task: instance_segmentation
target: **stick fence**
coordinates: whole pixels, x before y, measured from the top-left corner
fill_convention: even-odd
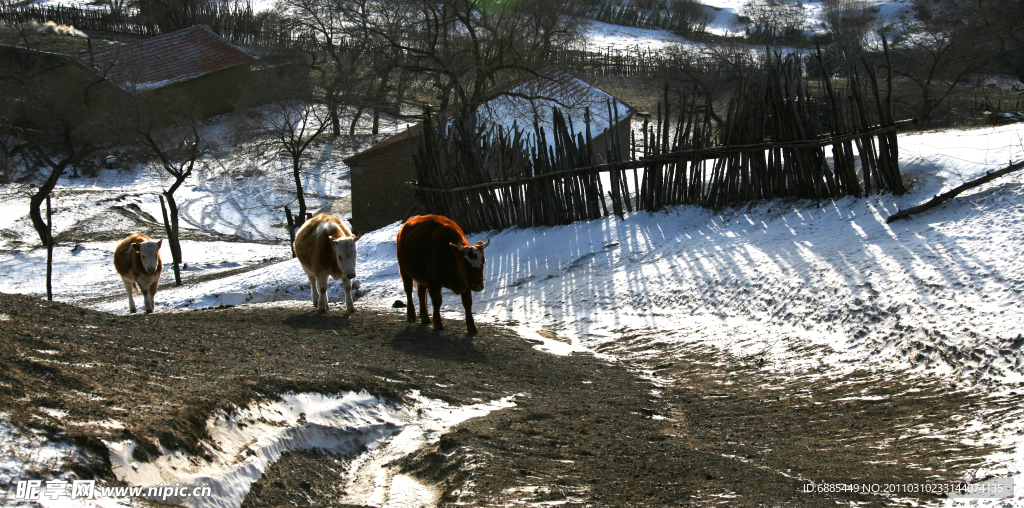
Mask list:
[[[827,77],[813,84],[803,76],[804,63],[798,56],[774,54],[765,64],[762,76],[751,78],[729,105],[725,119],[717,125],[709,103],[699,104],[695,94],[670,109],[667,92],[653,122],[647,121],[626,140],[620,139],[616,117],[608,131],[603,162],[596,155],[591,133],[572,132],[562,113],[555,110],[553,142],[549,147],[545,131],[535,124],[535,136],[503,131],[491,132],[477,125],[471,110],[449,119],[431,118],[421,135],[415,158],[417,169],[416,194],[428,211],[451,217],[468,232],[517,227],[549,226],[643,210],[654,211],[670,205],[692,204],[716,208],[757,200],[784,197],[818,199],[858,196],[885,191],[902,194],[905,190],[898,164],[897,131],[908,122],[892,120],[889,75],[884,93],[873,68],[850,69],[843,87],[838,87]],[[639,155],[639,159],[622,160],[625,154]]]

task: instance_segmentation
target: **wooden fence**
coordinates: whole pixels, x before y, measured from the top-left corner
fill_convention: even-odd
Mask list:
[[[159,28],[150,20],[142,16],[125,14],[121,15],[114,15],[104,10],[94,9],[86,9],[64,6],[12,5],[0,6],[0,23],[16,26],[31,21],[39,23],[53,22],[59,25],[71,26],[80,30],[99,31],[104,31],[145,36],[159,35]]]
[[[812,85],[802,75],[803,62],[796,56],[772,55],[760,77],[751,79],[730,105],[726,119],[719,125],[712,120],[711,106],[692,96],[671,112],[666,99],[653,122],[647,122],[627,140],[618,139],[618,129],[609,129],[605,162],[598,164],[590,133],[572,132],[559,111],[554,112],[553,146],[547,145],[545,131],[535,124],[535,137],[515,132],[490,132],[476,124],[473,113],[465,112],[451,119],[433,119],[422,132],[415,157],[417,172],[416,194],[429,212],[449,216],[469,232],[516,227],[550,226],[642,210],[654,211],[668,205],[691,204],[714,208],[755,200],[783,197],[822,199],[887,191],[902,195],[905,190],[898,164],[897,130],[906,122],[894,122],[891,113],[891,75],[884,98],[873,68],[851,69],[842,90],[826,78]]]
[[[315,41],[284,19],[243,10],[234,11],[223,7],[209,6],[198,9],[187,16],[181,15],[189,21],[177,20],[176,24],[164,20],[163,24],[154,16],[143,15],[136,9],[115,13],[105,9],[86,9],[70,6],[9,5],[0,7],[0,24],[18,25],[30,21],[44,23],[49,21],[87,31],[100,31],[145,36],[157,36],[179,28],[201,24],[209,25],[214,31],[232,43],[236,44],[309,50],[315,46]],[[627,50],[608,48],[554,48],[550,57],[551,63],[574,73],[584,75],[603,75],[651,77],[664,75],[670,63],[663,53],[638,47]]]
[[[634,77],[649,77],[664,76],[672,64],[671,60],[663,52],[647,49],[638,46],[628,50],[609,48],[585,48],[579,49],[555,48],[552,52],[550,60],[561,68],[578,75],[596,75]]]
[[[49,21],[87,31],[101,31],[146,36],[154,36],[199,24],[209,25],[214,31],[229,41],[236,44],[282,47],[303,47],[308,44],[299,32],[281,18],[254,13],[250,10],[233,11],[227,8],[211,5],[198,9],[176,25],[163,21],[163,25],[155,17],[143,15],[134,10],[116,14],[103,9],[85,9],[67,6],[10,5],[0,7],[0,22],[16,26],[26,22],[44,23]]]

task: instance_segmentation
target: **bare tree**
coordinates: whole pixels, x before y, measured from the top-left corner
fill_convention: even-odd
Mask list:
[[[163,33],[168,33],[193,26],[199,22],[202,10],[208,7],[209,0],[138,0],[139,13],[153,20]]]
[[[696,0],[671,0],[667,6],[668,12],[677,20],[676,25],[673,29],[678,33],[682,35],[688,35],[696,33],[704,32],[710,22],[714,20],[715,14],[711,8]]]
[[[955,9],[963,14],[961,19],[963,24],[962,31],[965,35],[979,41],[984,48],[985,53],[991,57],[988,63],[992,71],[1010,74],[1016,77],[1020,82],[1024,84],[1024,0],[945,0],[950,6],[946,10]]]
[[[209,152],[207,143],[195,122],[171,126],[159,132],[147,131],[136,131],[145,147],[158,159],[162,169],[174,178],[172,184],[160,194],[166,201],[169,217],[166,224],[168,241],[171,252],[176,285],[181,285],[180,266],[183,260],[180,244],[179,225],[179,210],[173,193],[191,176],[197,164],[202,164],[201,158]]]
[[[510,79],[524,75],[537,75],[545,65],[552,49],[578,36],[580,27],[578,18],[563,14],[571,11],[573,2],[549,2],[542,0],[526,0],[519,2],[504,2],[489,0],[374,0],[373,4],[366,3],[366,12],[375,14],[364,17],[367,29],[399,51],[405,69],[425,78],[439,98],[441,109],[446,109],[454,99],[469,104],[481,103],[486,97],[487,90]]]
[[[11,35],[7,32],[15,32],[21,37],[26,49],[30,48],[30,43],[27,37],[34,22],[28,19],[28,17],[20,13],[7,19],[7,26],[0,25],[0,35],[5,37]],[[18,8],[22,6],[22,2],[15,0],[0,0],[0,9],[14,14]]]
[[[862,55],[865,39],[871,32],[872,25],[875,20],[875,14],[865,0],[823,0],[823,21],[833,39],[834,52],[842,62],[842,67],[849,67],[856,64],[857,60]]]
[[[122,19],[133,9],[137,8],[139,4],[138,0],[106,0],[106,3],[110,11],[110,14],[116,19]]]
[[[30,218],[44,245],[50,245],[52,238],[40,211],[40,207],[67,169],[87,157],[101,144],[110,139],[114,120],[110,115],[113,107],[103,88],[90,88],[88,81],[67,76],[64,68],[34,66],[19,70],[0,78],[4,85],[4,93],[0,93],[7,105],[3,109],[8,111],[3,129],[8,135],[20,139],[22,153],[45,171],[37,190],[30,199]]]
[[[35,180],[37,190],[29,196],[29,217],[42,243],[52,254],[53,238],[50,222],[44,219],[41,209],[68,168],[89,156],[98,148],[113,139],[117,121],[111,87],[96,86],[95,77],[70,60],[61,58],[41,58],[35,60],[27,59],[19,65],[5,65],[0,71],[0,134],[9,140],[4,145],[19,147],[20,155],[42,171]],[[48,255],[47,288],[51,297],[49,275],[50,258]]]
[[[0,184],[13,182],[15,168],[19,162],[24,162],[23,154],[28,144],[21,138],[17,137],[17,131],[7,117],[6,100],[0,100]],[[1,91],[4,87],[0,86]]]
[[[307,209],[302,181],[304,172],[303,157],[306,152],[330,125],[330,116],[327,108],[307,100],[292,99],[275,102],[249,111],[240,130],[244,140],[252,144],[254,148],[262,152],[275,152],[287,157],[290,163],[295,189],[300,225],[305,219]]]
[[[740,11],[741,16],[746,22],[749,36],[753,41],[764,44],[775,44],[785,40],[795,40],[803,37],[807,16],[806,10],[801,2],[788,0],[770,0],[765,2],[757,1],[748,1]]]
[[[972,34],[967,12],[959,7],[955,1],[948,0],[934,6],[930,16],[924,20],[917,19],[906,13],[894,26],[888,27],[892,43],[892,72],[912,85],[912,93],[897,95],[897,99],[907,105],[918,120],[924,122],[930,121],[938,107],[950,96],[964,77],[983,68],[990,56],[985,39]]]
[[[711,104],[722,104],[736,93],[745,80],[752,80],[762,71],[758,61],[762,53],[744,44],[730,44],[724,43],[702,48],[681,44],[670,48],[665,52],[669,63],[667,72],[664,76],[670,90],[680,97],[696,92],[698,96],[708,99]],[[709,113],[715,121],[721,123],[721,119],[712,108]]]

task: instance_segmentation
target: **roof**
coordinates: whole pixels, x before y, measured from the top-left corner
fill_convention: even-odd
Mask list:
[[[73,57],[66,54],[27,48],[4,44],[0,44],[0,55],[7,59],[14,58],[23,59],[22,62],[30,62],[39,63],[44,61],[48,61],[53,65],[72,65],[81,68],[90,73],[95,73],[94,69],[84,64]]]
[[[637,111],[609,94],[562,70],[549,70],[542,75],[492,89],[487,95],[494,97],[477,108],[478,119],[491,125],[499,125],[506,130],[511,130],[514,126],[526,135],[534,135],[534,120],[544,130],[548,138],[553,138],[552,109],[556,107],[561,110],[574,132],[586,133],[585,111],[589,110],[591,132],[594,137],[601,135],[614,122],[614,114],[609,118],[609,105],[614,102],[620,123],[629,118]],[[378,153],[388,147],[416,137],[423,129],[422,122],[346,159],[346,163],[351,164],[366,156]],[[553,139],[547,139],[548,144],[553,146]]]
[[[140,92],[159,88],[250,63],[253,59],[227,42],[206,25],[199,26],[144,40],[93,55],[92,63],[98,70],[127,90],[134,92]]]

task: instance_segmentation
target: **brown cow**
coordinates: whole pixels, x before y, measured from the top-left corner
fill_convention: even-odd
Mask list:
[[[145,313],[152,313],[154,309],[154,298],[163,266],[159,251],[162,245],[162,240],[156,241],[142,234],[135,233],[122,240],[115,248],[114,257],[114,267],[123,280],[128,296],[130,313],[136,313],[137,309],[134,300],[133,295],[136,288],[140,290],[144,298]]]
[[[407,220],[399,231],[397,239],[397,255],[400,273],[407,296],[407,318],[410,323],[417,321],[412,298],[412,289],[414,280],[418,288],[422,323],[429,324],[426,297],[428,290],[433,306],[433,325],[435,330],[443,330],[440,314],[442,286],[461,296],[466,318],[468,334],[478,333],[472,315],[472,291],[482,291],[484,287],[483,267],[485,262],[484,249],[491,243],[479,241],[474,247],[469,245],[460,227],[450,219],[437,215],[415,216]]]
[[[311,283],[312,301],[318,312],[327,312],[327,284],[329,276],[342,281],[348,312],[354,312],[352,292],[352,281],[356,276],[356,242],[359,237],[353,235],[338,217],[325,214],[320,214],[306,221],[296,235],[293,245],[294,251]]]

